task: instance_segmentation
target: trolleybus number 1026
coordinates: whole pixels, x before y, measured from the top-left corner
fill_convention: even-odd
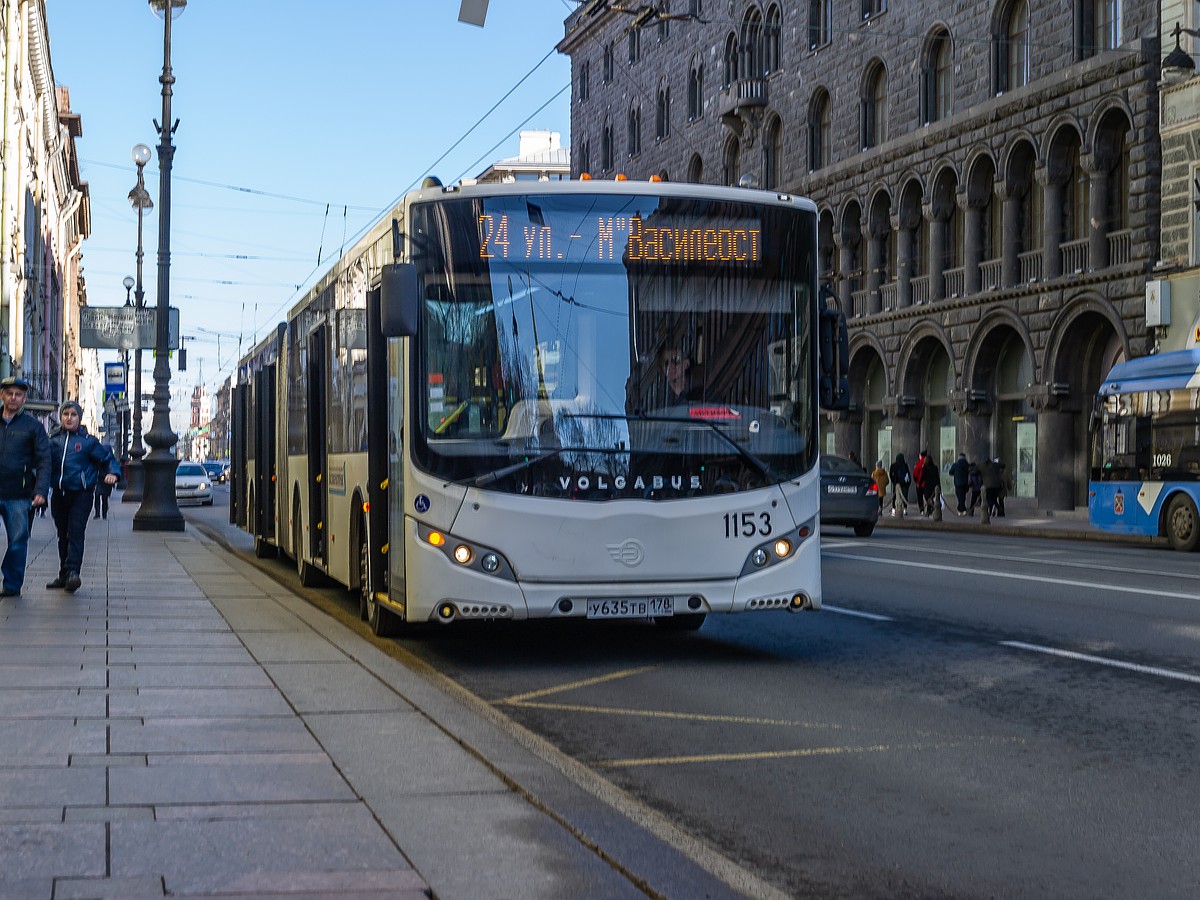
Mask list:
[[[748,538],[759,536],[768,537],[772,532],[772,526],[770,512],[765,512],[744,511],[736,513],[728,513],[723,516],[725,537],[732,539],[743,537]]]

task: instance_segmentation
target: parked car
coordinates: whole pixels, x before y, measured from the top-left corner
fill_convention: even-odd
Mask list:
[[[858,537],[867,537],[871,535],[880,516],[878,490],[874,479],[860,466],[848,459],[830,455],[821,455],[820,462],[821,496],[820,501],[820,519],[822,526],[835,525],[852,527]]]
[[[226,479],[226,474],[227,469],[226,465],[218,461],[206,461],[201,464],[212,482],[215,483],[224,483]]]
[[[177,465],[175,482],[177,502],[193,502],[203,505],[213,505],[213,491],[211,478],[200,463],[192,462],[181,462]]]

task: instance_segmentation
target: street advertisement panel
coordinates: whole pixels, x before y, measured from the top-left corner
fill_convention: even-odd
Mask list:
[[[120,306],[116,307],[84,307],[80,309],[80,346],[85,349],[111,349],[122,351],[155,349],[156,337],[157,309],[153,307]],[[179,309],[171,307],[169,317],[168,350],[176,350],[179,346]]]

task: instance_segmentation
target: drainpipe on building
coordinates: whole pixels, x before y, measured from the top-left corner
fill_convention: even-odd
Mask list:
[[[10,173],[14,167],[10,165],[12,152],[9,133],[10,111],[15,105],[13,69],[13,49],[15,25],[14,4],[9,0],[0,0],[3,4],[3,11],[6,37],[4,71],[3,129],[1,137],[5,163],[0,179],[0,377],[11,375],[11,328],[10,323],[12,299],[10,267],[8,263],[10,233],[7,217]]]

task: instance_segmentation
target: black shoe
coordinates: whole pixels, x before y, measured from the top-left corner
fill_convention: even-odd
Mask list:
[[[102,514],[102,518],[106,520],[107,518],[107,513]]]
[[[66,585],[66,581],[64,577],[60,575],[50,582],[46,584],[46,589],[63,589]]]
[[[95,513],[93,517],[94,519],[98,519],[100,518],[100,514],[99,513]]]
[[[65,588],[68,593],[73,593],[79,589],[81,585],[81,580],[78,573],[69,573],[65,581]]]
[[[0,597],[13,597],[20,596],[20,589],[12,589],[5,587],[7,588],[0,589]]]

